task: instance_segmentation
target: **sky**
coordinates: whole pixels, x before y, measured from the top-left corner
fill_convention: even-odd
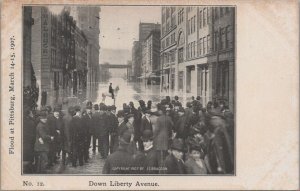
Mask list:
[[[100,19],[100,47],[107,49],[125,49],[130,50],[132,47],[133,41],[138,40],[139,23],[144,22],[161,23],[161,6],[101,6]],[[59,14],[63,8],[63,6],[55,5],[53,6],[49,6],[50,11],[54,13]]]
[[[146,22],[161,23],[161,7],[157,6],[101,6],[100,21],[100,48],[117,49],[127,49],[131,50],[133,43],[133,41],[138,40],[139,24],[141,22]]]
[[[100,19],[100,34],[99,38],[100,52],[99,58],[101,64],[105,61],[112,63],[117,62],[120,64],[126,64],[127,60],[131,58],[131,50],[133,45],[133,41],[138,40],[139,32],[139,22],[156,23],[161,23],[161,6],[101,6]],[[54,6],[49,6],[49,10],[55,14],[59,14],[62,10],[64,6],[56,5],[52,5]],[[119,49],[124,50],[128,50],[127,55],[118,55],[121,57],[115,57],[116,51],[104,51],[103,49],[112,49],[117,50]],[[111,58],[106,58],[109,54]],[[102,54],[106,52],[107,56]],[[127,51],[121,51],[124,53]]]

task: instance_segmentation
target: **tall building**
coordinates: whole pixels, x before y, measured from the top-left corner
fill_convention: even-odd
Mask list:
[[[160,30],[160,26],[161,28],[160,24],[156,23],[158,24],[154,23],[140,23],[139,26],[139,41],[143,41],[141,42],[145,41],[148,36],[152,30]]]
[[[161,48],[161,59],[163,70],[161,89],[163,93],[173,96],[176,94],[183,97],[201,96],[204,105],[209,101],[218,100],[224,100],[228,103],[231,110],[234,110],[234,83],[235,33],[235,9],[232,7],[218,7],[195,6],[191,7],[162,7]]]
[[[76,26],[76,24],[68,9],[63,9],[59,15],[51,13],[47,7],[35,6],[32,9],[32,17],[35,23],[32,25],[31,38],[31,61],[36,78],[36,82],[39,90],[38,102],[38,106],[60,104],[65,103],[66,99],[73,98],[78,98],[78,90],[82,87],[85,82],[82,75],[86,69],[87,55],[86,57],[87,42],[84,35]]]
[[[142,73],[142,67],[141,69],[142,61],[142,43],[139,41],[135,41],[133,42],[132,53],[132,68],[133,80],[135,81],[139,81]]]
[[[98,84],[100,80],[99,61],[99,56],[100,48],[99,43],[100,27],[99,29],[100,21],[100,13],[101,9],[97,6],[82,6],[80,7],[76,7],[75,14],[74,13],[77,23],[78,28],[83,31],[88,41],[87,52],[87,79],[87,99],[92,100],[96,99],[97,95],[98,88]]]
[[[137,81],[142,81],[143,76],[142,75],[142,68],[143,46],[145,41],[149,35],[151,31],[156,30],[160,30],[160,24],[156,23],[139,23],[139,41],[135,41],[133,42],[132,53],[132,73],[134,77],[132,80]]]
[[[145,40],[143,44],[142,53],[142,76],[145,84],[159,84],[161,67],[160,66],[160,30],[152,30]]]

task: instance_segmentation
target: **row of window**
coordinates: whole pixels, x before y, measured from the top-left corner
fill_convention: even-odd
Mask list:
[[[187,31],[188,35],[194,33],[196,30],[196,16],[193,16],[192,18],[188,20],[188,30]]]
[[[162,40],[161,43],[162,50],[176,43],[175,36],[175,31],[174,33],[170,35],[170,36],[165,39],[167,40]]]
[[[178,13],[178,25],[184,21],[184,9],[182,8]]]
[[[230,29],[230,25],[226,26],[228,27],[220,28],[220,30],[219,31],[215,31],[213,35],[213,44],[211,41],[211,35],[208,35],[201,38],[197,40],[197,45],[195,41],[188,43],[187,50],[187,57],[188,59],[203,55],[209,53],[213,50],[213,51],[222,50],[230,47],[230,42],[232,43],[233,40],[232,37]],[[197,54],[196,56],[196,52],[195,47],[197,46]]]

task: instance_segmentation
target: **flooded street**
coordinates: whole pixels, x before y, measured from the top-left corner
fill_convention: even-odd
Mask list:
[[[147,103],[148,100],[152,100],[153,104],[155,107],[155,103],[159,102],[161,99],[160,93],[160,89],[159,85],[151,85],[145,86],[145,84],[139,83],[130,83],[125,80],[122,78],[111,78],[109,82],[104,84],[104,83],[99,84],[99,88],[98,97],[96,103],[98,103],[102,102],[102,94],[108,94],[109,83],[111,82],[114,89],[118,86],[119,86],[119,90],[116,96],[115,103],[117,110],[123,109],[122,108],[123,103],[127,103],[128,104],[131,100],[137,108],[139,106],[138,101],[142,99]],[[107,105],[113,105],[114,103],[112,98],[107,96],[104,103]]]

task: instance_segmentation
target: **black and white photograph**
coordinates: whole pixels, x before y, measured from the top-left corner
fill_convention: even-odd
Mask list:
[[[220,176],[235,175],[235,22],[236,7],[223,5],[217,6],[200,5],[194,6],[134,6],[68,5],[23,5],[22,78],[23,87],[22,160],[22,175],[35,174],[124,175],[215,175]]]

